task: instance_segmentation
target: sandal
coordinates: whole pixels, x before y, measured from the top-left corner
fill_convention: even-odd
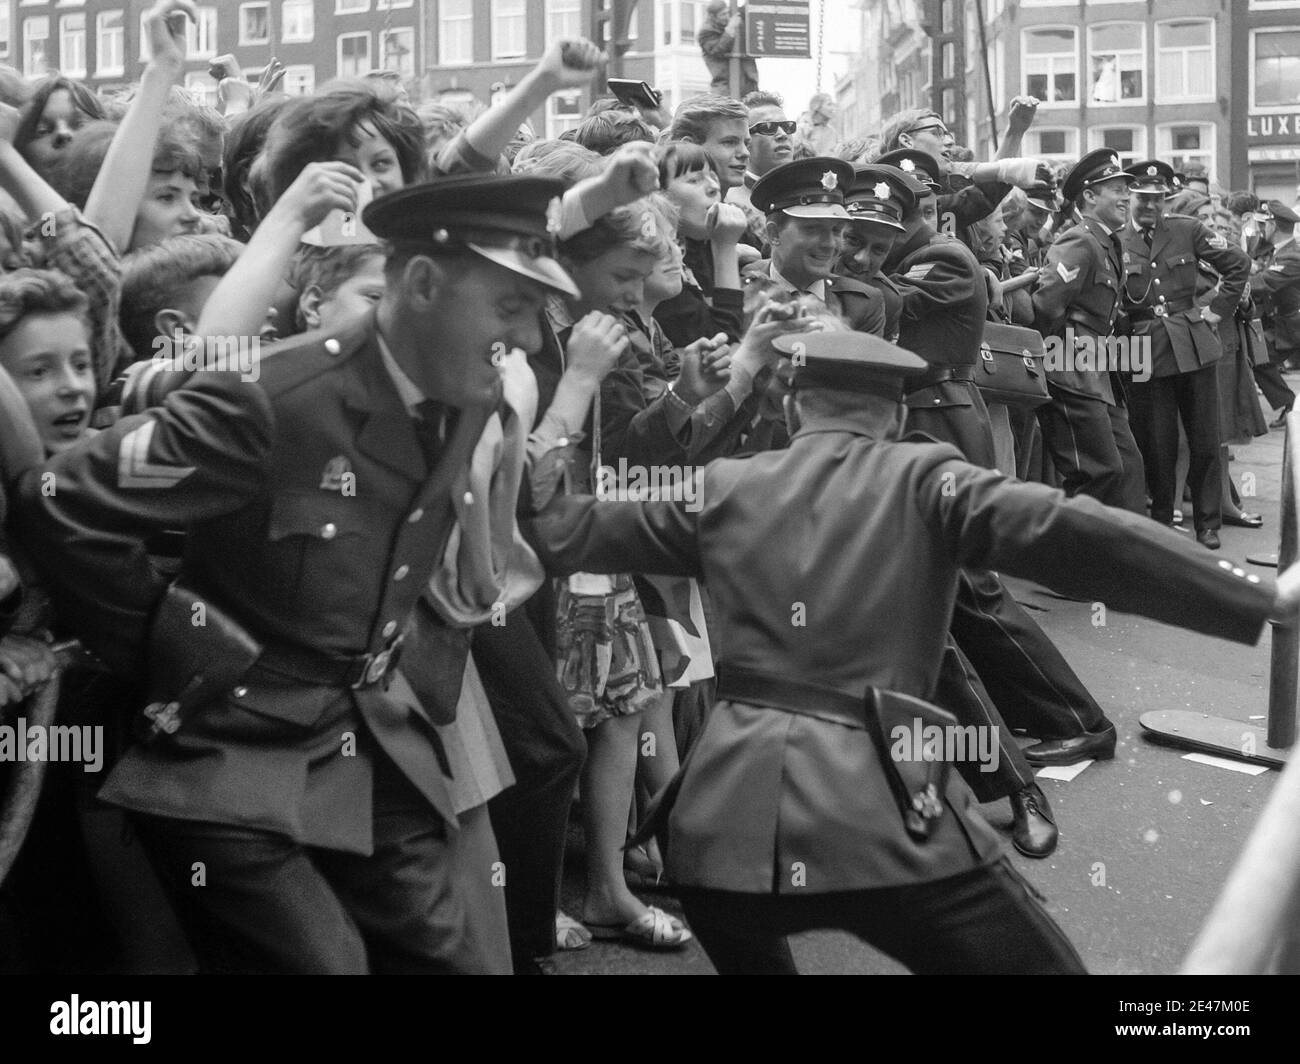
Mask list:
[[[557,910],[556,919],[556,941],[557,949],[564,951],[573,951],[585,949],[591,944],[593,936],[591,932],[580,922],[563,912]]]
[[[650,949],[677,949],[693,939],[693,934],[679,921],[657,907],[649,906],[646,913],[624,926],[612,925],[588,924],[593,938],[603,941],[620,941]]]

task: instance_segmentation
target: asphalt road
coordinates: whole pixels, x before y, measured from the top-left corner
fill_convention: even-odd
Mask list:
[[[1255,776],[1184,760],[1184,752],[1143,739],[1139,715],[1156,709],[1188,709],[1261,725],[1267,709],[1270,639],[1268,631],[1256,647],[1227,643],[1108,610],[1101,626],[1090,604],[1062,600],[1033,585],[1011,580],[1013,591],[1051,636],[1117,726],[1120,738],[1114,761],[1093,763],[1071,782],[1042,780],[1062,834],[1058,851],[1045,861],[1012,856],[1017,866],[1046,897],[1049,909],[1075,944],[1091,972],[1106,974],[1156,974],[1176,972],[1263,806],[1277,774],[1271,771]],[[1244,492],[1246,508],[1266,515],[1262,531],[1224,528],[1222,556],[1263,575],[1274,571],[1247,564],[1246,555],[1277,550],[1283,432],[1275,430],[1246,447],[1236,447],[1230,473]],[[657,954],[619,944],[595,943],[586,950],[556,955],[558,973],[708,974],[714,971],[696,942],[679,951]],[[794,949],[801,970],[811,973],[902,973],[899,965],[847,935],[828,932],[799,936]],[[580,861],[574,859],[565,878],[564,905],[576,914],[581,890]],[[1006,801],[983,807],[994,826],[1010,823]],[[679,913],[670,896],[646,895],[648,900]]]

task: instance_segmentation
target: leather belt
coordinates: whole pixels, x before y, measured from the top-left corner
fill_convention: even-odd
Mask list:
[[[1196,304],[1193,298],[1185,298],[1157,304],[1153,307],[1144,305],[1129,311],[1130,320],[1138,322],[1150,321],[1157,317],[1164,317],[1171,313],[1176,313],[1192,309]]]
[[[907,380],[906,395],[940,383],[951,381],[973,382],[975,378],[975,368],[972,364],[958,366],[939,366],[928,369],[923,375]]]
[[[326,686],[363,689],[386,683],[389,675],[399,662],[404,637],[399,635],[381,650],[361,655],[335,655],[324,652],[286,646],[268,646],[257,660],[255,666],[311,684]]]
[[[861,698],[818,683],[759,671],[719,665],[716,698],[738,701],[835,722],[860,730],[866,730],[866,688]]]

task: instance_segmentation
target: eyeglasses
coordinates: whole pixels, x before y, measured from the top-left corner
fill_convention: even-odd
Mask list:
[[[748,131],[751,135],[774,136],[778,131],[782,131],[789,135],[793,135],[796,130],[796,122],[792,120],[784,121],[770,121],[760,122],[750,126]]]
[[[921,132],[927,130],[935,130],[941,138],[947,138],[952,136],[951,132],[941,123],[930,123],[909,128],[906,132],[911,133]]]

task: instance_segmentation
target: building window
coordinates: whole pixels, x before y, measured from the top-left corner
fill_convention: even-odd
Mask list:
[[[576,90],[554,94],[548,99],[546,119],[547,126],[546,133],[547,138],[553,139],[566,130],[576,128],[582,121],[583,111],[580,91]]]
[[[187,58],[192,60],[213,58],[216,54],[218,18],[218,9],[214,7],[201,7],[197,9],[199,17],[197,22],[186,20],[187,40]],[[145,61],[149,58],[147,29],[144,20],[146,12],[142,12],[140,20],[140,59]]]
[[[100,12],[96,19],[97,56],[96,71],[97,76],[121,76],[124,72],[124,36],[123,11]]]
[[[408,27],[390,30],[381,34],[380,44],[382,69],[394,71],[402,78],[411,78],[415,76],[414,28]]]
[[[638,29],[637,20],[638,16],[637,9],[633,9],[628,23],[626,37],[629,42],[636,42],[638,35]],[[607,49],[609,45],[609,35],[612,24],[606,20],[602,25],[602,37],[600,43],[601,47]],[[601,11],[609,10],[610,0],[600,0]]]
[[[441,65],[464,64],[473,62],[473,0],[439,0],[439,60]]]
[[[285,42],[308,42],[314,39],[314,11],[313,0],[284,0],[282,8],[282,26],[281,39]]]
[[[244,45],[254,45],[270,43],[269,3],[246,3],[239,6],[239,44]]]
[[[315,91],[315,69],[313,64],[287,66],[283,83],[283,91],[289,95],[307,95]]]
[[[74,78],[86,77],[86,18],[84,12],[62,16],[59,23],[60,33],[60,51],[59,66],[61,73]]]
[[[346,78],[350,77],[355,78],[362,77],[372,69],[370,58],[370,34],[366,32],[353,32],[339,35],[337,40],[338,58],[337,76]]]
[[[526,56],[526,0],[492,0],[492,53],[494,58],[520,58]]]
[[[1025,136],[1026,155],[1056,161],[1075,160],[1079,157],[1078,144],[1078,130],[1072,128],[1044,129],[1032,128]]]
[[[49,19],[45,16],[26,18],[23,23],[23,72],[26,77],[40,77],[49,70],[48,55]]]
[[[185,76],[185,89],[193,100],[198,104],[213,107],[218,106],[217,83],[205,72],[188,72]]]
[[[1215,79],[1213,44],[1214,25],[1211,20],[1178,20],[1156,23],[1156,103],[1214,99]]]
[[[1141,102],[1145,97],[1145,26],[1140,23],[1111,23],[1089,27],[1089,99],[1095,103]]]
[[[1039,28],[1023,31],[1022,42],[1025,92],[1036,97],[1046,104],[1073,102],[1077,100],[1077,52],[1076,31],[1072,28]]]
[[[412,7],[414,0],[375,0],[375,7],[376,11],[384,11],[394,9]]]
[[[0,2],[0,58],[9,58],[11,51],[11,35],[12,31],[11,16],[11,5],[7,2]]]
[[[370,0],[336,0],[335,13],[340,15],[345,14],[368,12],[370,7]]]
[[[703,26],[707,16],[701,4],[687,0],[678,3],[680,18],[680,27],[678,39],[680,43],[695,45],[698,31]]]
[[[1300,29],[1259,30],[1252,33],[1252,65],[1253,73],[1251,106],[1261,108],[1293,108],[1300,103]]]
[[[1184,171],[1190,166],[1200,164],[1214,180],[1215,126],[1208,123],[1193,124],[1174,124],[1158,126],[1156,132],[1156,157],[1165,161],[1177,171]]]
[[[556,40],[578,38],[583,36],[581,24],[581,0],[546,0],[546,41],[547,45]]]
[[[1146,158],[1146,129],[1140,127],[1094,127],[1089,130],[1089,149],[1108,148],[1119,156],[1122,166],[1126,167]]]

